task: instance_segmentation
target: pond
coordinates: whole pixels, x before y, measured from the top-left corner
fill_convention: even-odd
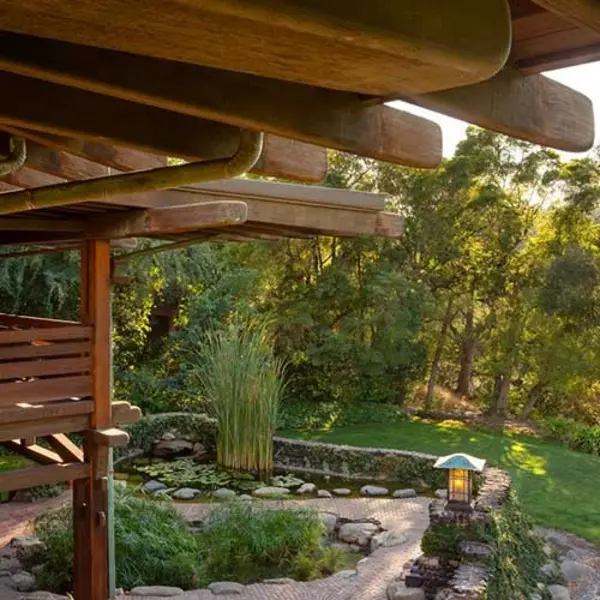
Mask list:
[[[120,463],[115,474],[115,479],[123,482],[129,488],[139,493],[148,481],[160,482],[161,486],[144,491],[158,497],[175,495],[175,499],[191,502],[215,502],[219,495],[213,495],[216,490],[232,490],[230,494],[222,492],[222,498],[233,497],[233,493],[242,496],[251,496],[262,488],[281,488],[280,494],[274,489],[264,497],[292,497],[296,500],[309,499],[320,497],[336,497],[357,498],[362,496],[360,490],[366,485],[373,484],[373,480],[293,472],[277,469],[271,478],[259,477],[251,473],[228,470],[217,467],[213,457],[184,457],[168,460],[159,458],[141,457]],[[177,491],[183,488],[198,491],[192,498],[182,498],[177,496]],[[378,486],[384,485],[390,487],[390,493],[399,487],[392,482],[377,482]],[[433,489],[421,488],[417,490],[420,495],[433,496]]]

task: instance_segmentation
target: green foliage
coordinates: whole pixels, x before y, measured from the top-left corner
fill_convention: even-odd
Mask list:
[[[598,456],[600,456],[600,426],[588,426],[575,420],[557,417],[546,419],[541,421],[542,432],[546,437],[560,442],[570,448],[577,451]]]
[[[272,439],[277,424],[278,412],[284,386],[282,378],[283,363],[273,357],[272,344],[264,324],[253,327],[245,326],[239,322],[234,322],[225,329],[212,332],[198,354],[198,361],[204,368],[198,370],[198,379],[202,383],[212,411],[217,421],[217,463],[222,467],[260,473],[265,476],[271,473],[273,465]]]
[[[226,504],[211,513],[200,538],[200,550],[204,582],[226,580],[250,583],[273,577],[291,577],[303,580],[313,579],[334,568],[337,562],[335,554],[325,553],[321,545],[324,528],[317,512],[309,510],[276,510],[253,503],[238,501]]]
[[[199,578],[198,542],[189,532],[183,519],[170,504],[147,500],[124,494],[118,494],[115,505],[116,566],[117,586],[128,589],[140,585],[172,585],[187,589],[198,586]],[[39,588],[63,593],[72,589],[72,515],[70,505],[46,514],[36,521],[36,533],[44,544],[44,549],[35,559],[35,563],[45,565],[37,573],[37,584]]]
[[[334,426],[347,426],[368,423],[388,423],[400,421],[406,419],[406,412],[397,406],[382,403],[368,402],[358,402],[354,403],[341,401],[337,402],[293,401],[292,400],[283,403],[279,420],[279,428],[286,430],[326,430]]]
[[[451,524],[436,524],[429,527],[422,538],[421,545],[421,550],[425,556],[438,557],[448,560],[461,560],[461,543],[468,541],[474,542],[487,540],[485,532],[481,527],[474,525],[467,526]]]
[[[539,539],[533,531],[533,525],[530,519],[522,510],[514,492],[511,493],[501,510],[494,513],[492,523],[490,527],[490,535],[494,541],[493,546],[494,550],[490,562],[490,579],[488,583],[486,600],[504,600],[509,597],[518,600],[528,600],[537,589],[537,582],[543,579],[540,570],[546,559]]]
[[[290,432],[290,437],[298,437],[336,444],[348,444],[365,447],[386,447],[445,455],[456,452],[465,452],[486,459],[488,464],[506,469],[512,477],[514,487],[520,500],[536,523],[544,526],[569,531],[596,543],[600,543],[600,514],[597,509],[597,498],[600,493],[600,457],[583,454],[568,449],[563,446],[535,437],[514,434],[509,431],[484,430],[452,421],[433,423],[408,421],[388,425],[384,424],[367,425],[334,429],[328,432]]]
[[[139,450],[145,453],[150,451],[155,441],[160,439],[166,432],[176,432],[196,442],[200,442],[208,449],[214,448],[217,428],[215,420],[203,413],[194,413],[177,412],[144,416],[139,422],[122,427],[128,432],[130,439],[129,448]],[[127,450],[116,449],[115,454],[127,453]]]

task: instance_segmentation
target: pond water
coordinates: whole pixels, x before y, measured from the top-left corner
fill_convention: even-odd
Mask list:
[[[115,479],[125,482],[126,486],[134,491],[138,491],[148,480],[158,480],[173,490],[186,487],[202,490],[202,494],[187,502],[215,502],[215,498],[211,495],[212,491],[221,488],[229,488],[240,494],[251,494],[254,489],[264,486],[288,488],[292,493],[294,500],[313,499],[317,497],[317,493],[296,494],[295,492],[302,483],[313,483],[317,490],[327,490],[331,492],[336,489],[345,489],[351,491],[343,497],[352,498],[360,497],[360,488],[367,484],[378,485],[388,488],[392,492],[402,486],[393,482],[376,482],[366,479],[362,480],[340,477],[288,471],[281,469],[276,469],[273,476],[269,481],[261,480],[250,473],[229,471],[217,468],[213,460],[207,459],[200,460],[188,457],[171,460],[143,457],[118,464]],[[420,488],[416,490],[420,495],[433,496],[433,490]]]

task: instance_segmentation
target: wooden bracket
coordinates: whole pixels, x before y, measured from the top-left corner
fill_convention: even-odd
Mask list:
[[[90,437],[100,446],[113,448],[116,447],[123,447],[127,445],[129,441],[129,434],[122,430],[115,428],[90,430]]]

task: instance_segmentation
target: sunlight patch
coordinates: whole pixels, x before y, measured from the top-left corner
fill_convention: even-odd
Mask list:
[[[521,469],[529,471],[536,475],[547,475],[546,464],[547,466],[547,459],[537,455],[533,455],[523,443],[519,442],[515,442],[510,447],[508,453],[510,462]]]

